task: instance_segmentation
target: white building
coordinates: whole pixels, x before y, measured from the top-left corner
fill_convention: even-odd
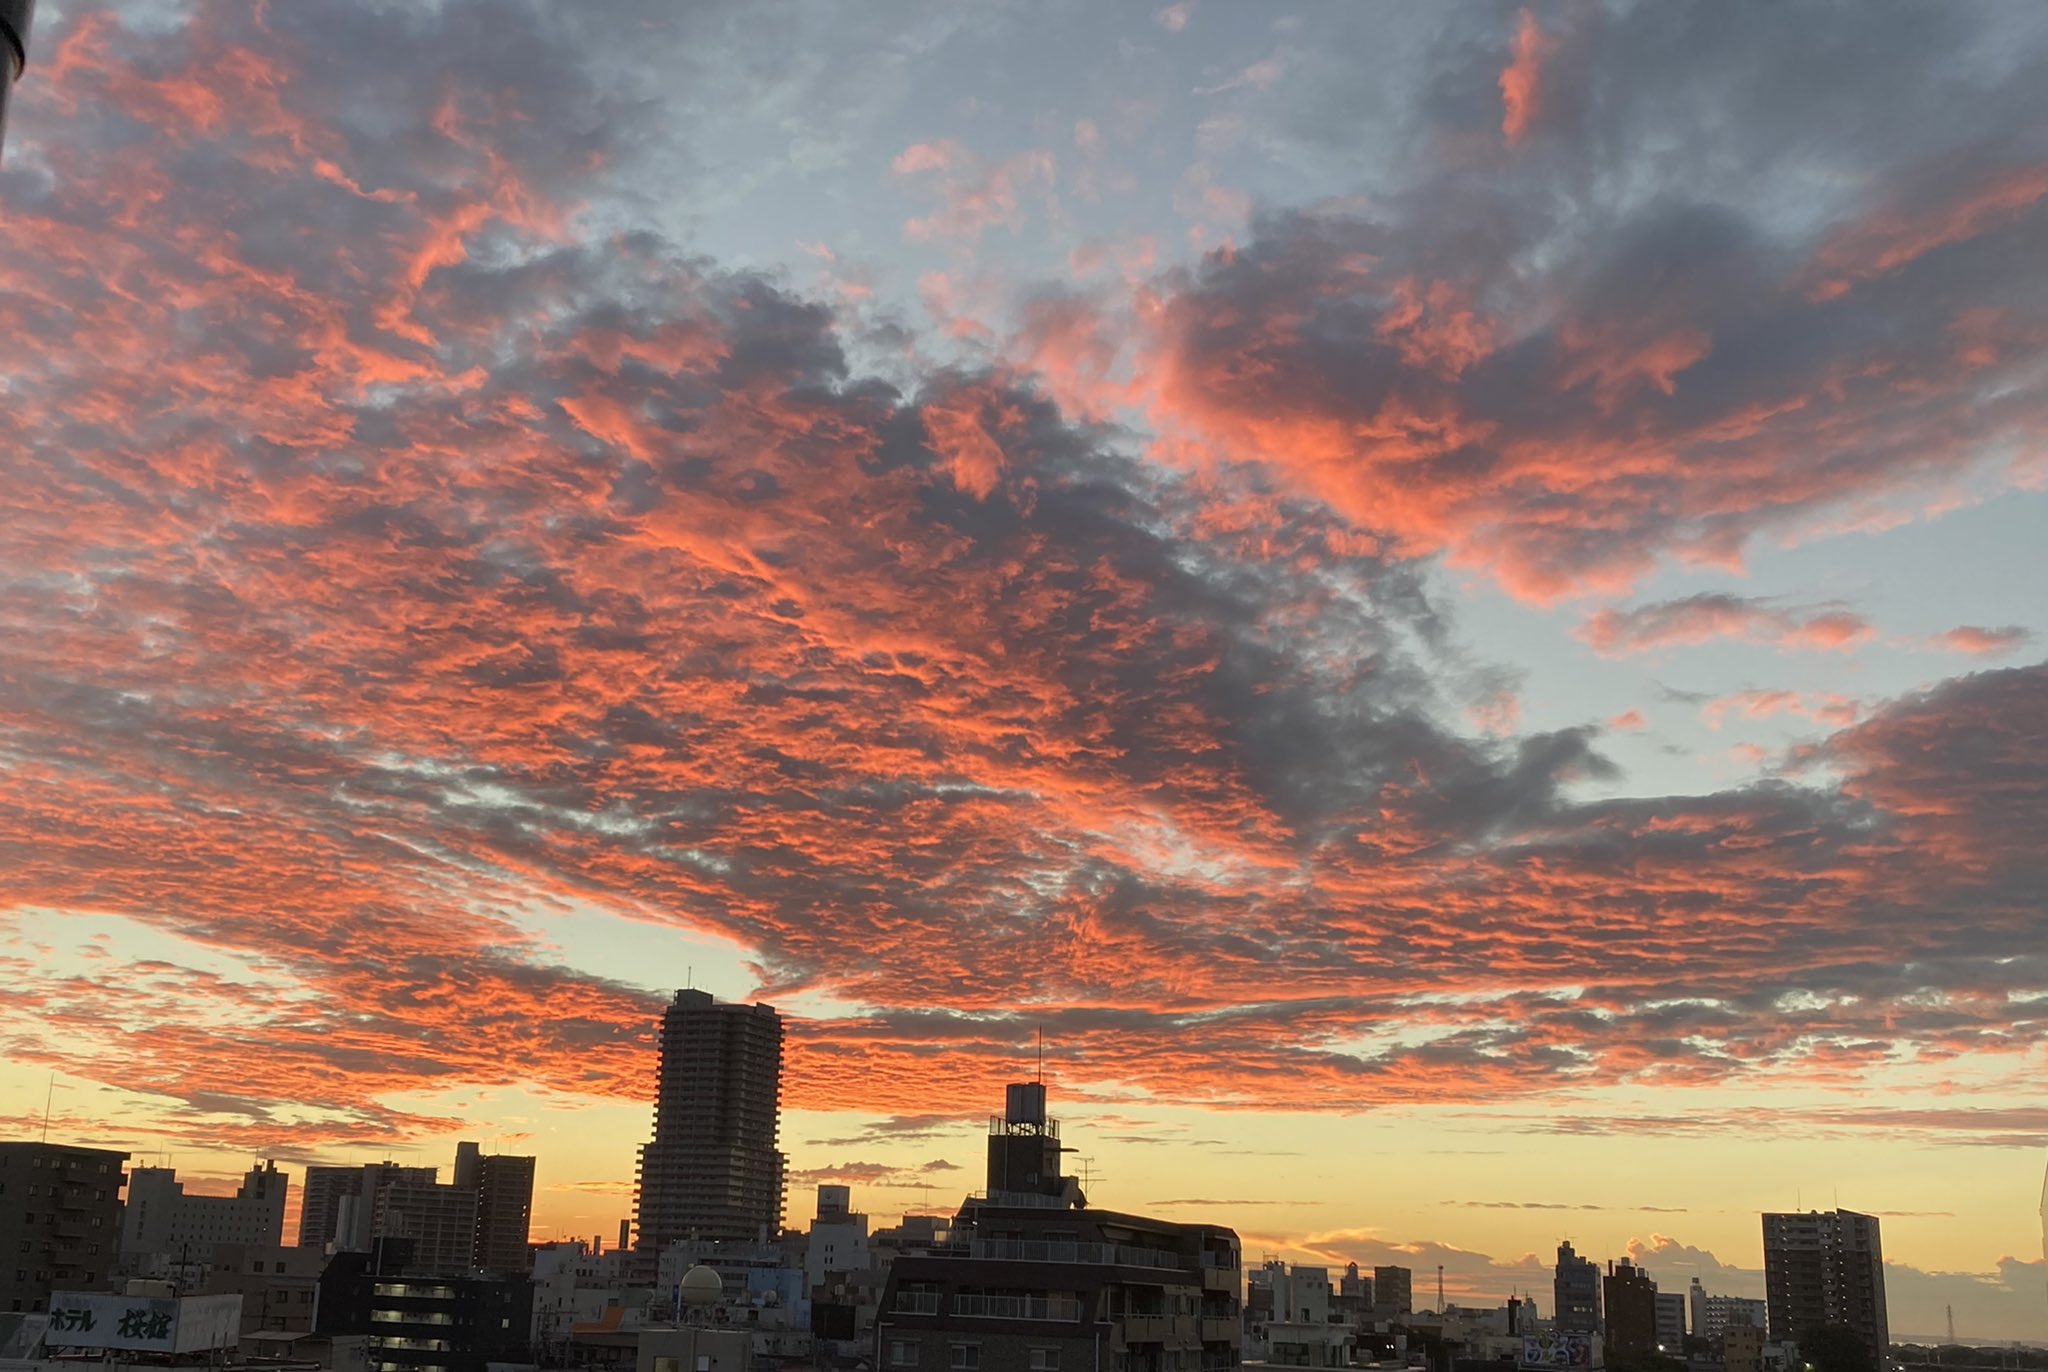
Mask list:
[[[123,1215],[120,1249],[124,1257],[185,1254],[195,1261],[209,1258],[216,1246],[226,1244],[273,1248],[281,1243],[289,1178],[268,1160],[247,1172],[234,1196],[188,1195],[172,1168],[138,1167],[131,1169]]]
[[[1760,1299],[1708,1294],[1698,1278],[1693,1277],[1689,1292],[1692,1333],[1695,1337],[1718,1338],[1727,1326],[1734,1324],[1764,1329],[1766,1321],[1766,1302]]]
[[[868,1216],[850,1211],[850,1189],[843,1185],[820,1185],[817,1189],[817,1213],[810,1230],[805,1255],[805,1283],[807,1296],[830,1284],[833,1278],[867,1270],[871,1262]]]

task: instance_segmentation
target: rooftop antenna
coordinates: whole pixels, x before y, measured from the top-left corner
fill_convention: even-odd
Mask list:
[[[42,1132],[42,1143],[47,1144],[48,1129],[55,1084],[55,1075],[53,1070],[49,1077],[49,1083],[46,1093],[46,1104]]]
[[[1043,1084],[1043,1029],[1042,1024],[1037,1028],[1037,1072],[1036,1079],[1039,1084]]]

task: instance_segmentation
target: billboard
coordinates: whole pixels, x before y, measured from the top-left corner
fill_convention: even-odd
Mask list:
[[[1518,1366],[1527,1369],[1574,1369],[1585,1372],[1601,1366],[1597,1337],[1586,1332],[1525,1334]]]
[[[169,1297],[132,1296],[90,1292],[54,1292],[50,1298],[45,1346],[173,1353],[197,1352],[236,1348],[239,1340],[242,1298],[240,1294]]]

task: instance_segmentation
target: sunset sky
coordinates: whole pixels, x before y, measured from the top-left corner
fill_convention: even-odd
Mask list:
[[[1233,1224],[1251,1257],[1405,1262],[1461,1300],[1540,1289],[1560,1237],[1602,1260],[1636,1252],[1662,1284],[1761,1295],[1759,1210],[1837,1204],[1883,1215],[1894,1333],[2048,1340],[2039,1204],[2048,1128],[2048,4],[2012,2],[1088,3],[1073,0],[42,3],[0,180],[0,1107],[5,1132],[127,1149],[216,1187],[250,1161],[451,1160],[457,1137],[540,1156],[537,1234],[615,1235],[650,1118],[653,1018],[682,984],[782,1009],[792,1219],[835,1178],[875,1217],[951,1209],[979,1180],[984,1122],[1044,1031],[1046,1076],[1097,1203]]]

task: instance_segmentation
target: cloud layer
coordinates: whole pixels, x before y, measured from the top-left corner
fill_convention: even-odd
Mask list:
[[[1623,194],[1607,181],[1705,7],[1642,6],[1583,30],[1534,23],[1448,49],[1427,135],[1442,164],[1379,206],[1275,209],[1240,243],[1041,330],[1038,365],[958,362],[884,374],[868,322],[769,273],[718,264],[632,223],[617,179],[662,136],[621,68],[636,39],[627,17],[450,3],[419,14],[292,6],[156,29],[97,12],[54,26],[4,174],[11,252],[0,267],[10,428],[0,443],[0,859],[9,907],[115,916],[228,960],[227,970],[16,951],[0,1037],[10,1058],[184,1101],[209,1139],[325,1146],[433,1125],[390,1101],[441,1085],[521,1082],[565,1094],[641,1095],[656,990],[583,972],[531,932],[531,911],[593,906],[642,923],[654,981],[668,930],[731,940],[754,959],[765,997],[815,996],[852,1008],[794,1025],[789,1104],[907,1114],[980,1110],[1034,1024],[1056,1039],[1073,1085],[1233,1108],[1324,1109],[1759,1077],[1839,1084],[1881,1065],[2017,1060],[2044,1041],[2048,665],[1986,670],[1874,708],[1756,785],[1704,796],[1585,799],[1619,774],[1596,727],[1472,733],[1503,683],[1465,647],[1432,579],[1440,558],[1476,567],[1529,600],[1629,589],[1663,558],[1732,564],[1750,542],[2004,468],[2013,435],[2039,435],[2048,308],[2025,265],[2041,240],[2039,52],[1955,107],[1946,147],[1908,138],[1827,222],[1772,223],[1680,182]],[[1837,648],[1868,632],[1849,612],[1699,596],[1594,614],[1587,640],[1615,654],[1722,634]],[[932,235],[999,229],[1051,171],[935,141],[895,170],[937,186]],[[1903,109],[1946,77],[1902,37],[1876,53]],[[1913,44],[1968,48],[1960,16],[1900,10]],[[1061,350],[1099,324],[1109,352],[1062,367]],[[2011,631],[1971,630],[1963,652],[2023,645]],[[1726,710],[1837,709],[1756,695]]]

